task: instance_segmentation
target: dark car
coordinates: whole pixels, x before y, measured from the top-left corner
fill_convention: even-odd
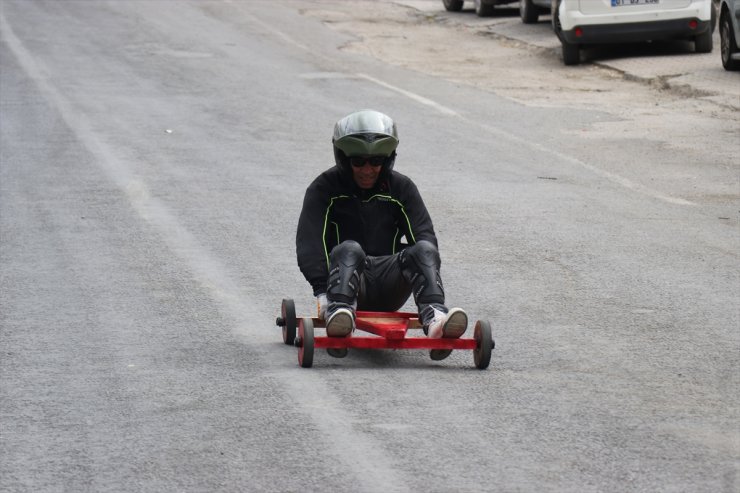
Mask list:
[[[493,15],[495,5],[514,3],[515,0],[474,0],[475,11],[477,15],[483,17]],[[463,8],[464,0],[443,0],[443,4],[446,10],[451,11],[459,11]]]
[[[551,10],[551,0],[520,0],[519,5],[520,15],[523,22],[527,24],[538,22],[540,14],[549,14]]]
[[[719,8],[719,23],[721,46],[721,58],[723,66],[726,70],[731,71],[740,70],[740,0],[721,0]]]

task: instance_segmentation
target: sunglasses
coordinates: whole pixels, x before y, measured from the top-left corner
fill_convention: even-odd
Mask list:
[[[363,167],[367,163],[374,167],[377,167],[383,165],[386,159],[384,156],[353,156],[349,158],[351,166],[358,168]]]

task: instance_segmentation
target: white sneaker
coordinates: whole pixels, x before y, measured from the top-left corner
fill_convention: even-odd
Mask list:
[[[447,314],[443,327],[443,338],[460,338],[466,331],[468,323],[468,317],[464,310],[460,308],[451,308]]]
[[[427,327],[427,335],[431,338],[458,338],[462,336],[466,330],[468,321],[466,313],[461,308],[453,308],[446,313],[434,307],[434,315]]]
[[[433,308],[433,317],[427,325],[427,336],[430,338],[442,338],[443,332],[443,328],[447,315],[446,313],[436,308]]]
[[[434,308],[434,316],[427,329],[429,338],[458,338],[462,336],[466,330],[468,321],[466,313],[461,308],[454,308],[450,310],[446,314],[440,310]],[[430,359],[437,361],[447,358],[452,353],[452,349],[432,349],[430,352]]]
[[[349,308],[341,307],[335,309],[329,314],[326,325],[326,331],[328,336],[333,337],[345,337],[353,331],[354,327],[354,312]]]

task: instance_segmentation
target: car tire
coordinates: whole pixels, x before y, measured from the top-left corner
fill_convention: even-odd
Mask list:
[[[461,11],[463,6],[464,2],[463,0],[443,0],[443,4],[446,10],[449,11],[453,12],[457,12]]]
[[[558,10],[559,12],[560,1],[552,1],[551,16],[552,20],[551,21],[553,30],[556,35],[561,42],[563,42],[562,31],[562,27],[560,23]]]
[[[569,43],[565,41],[561,41],[563,61],[564,65],[578,65],[580,62],[580,46],[576,44]]]
[[[480,17],[487,17],[493,15],[494,11],[494,4],[485,3],[484,0],[475,0],[474,5],[475,3],[475,10],[476,14]]]
[[[735,60],[731,56],[738,53],[738,51],[736,42],[728,11],[723,13],[720,18],[719,26],[720,30],[721,52],[721,59],[723,67],[728,71],[735,71],[740,70],[740,60]]]
[[[576,65],[580,63],[580,46],[576,44],[570,43],[566,40],[562,34],[562,28],[559,17],[560,0],[552,2],[552,23],[553,29],[556,35],[561,42],[563,62],[566,65]]]
[[[695,51],[698,53],[711,53],[713,46],[713,38],[711,29],[708,30],[694,38],[695,46]]]
[[[519,5],[519,9],[521,18],[523,23],[528,24],[532,24],[537,22],[539,18],[539,8],[533,4],[532,0],[520,0]]]

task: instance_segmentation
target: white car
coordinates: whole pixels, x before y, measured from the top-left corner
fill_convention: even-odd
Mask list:
[[[608,43],[640,42],[652,40],[683,39],[693,40],[697,53],[710,53],[713,47],[712,34],[715,18],[712,0],[553,0],[553,27],[562,45],[563,62],[568,66],[580,63],[580,48],[585,45]]]
[[[719,18],[721,49],[721,58],[723,66],[727,71],[736,70],[740,70],[740,0],[721,0],[719,8]]]

